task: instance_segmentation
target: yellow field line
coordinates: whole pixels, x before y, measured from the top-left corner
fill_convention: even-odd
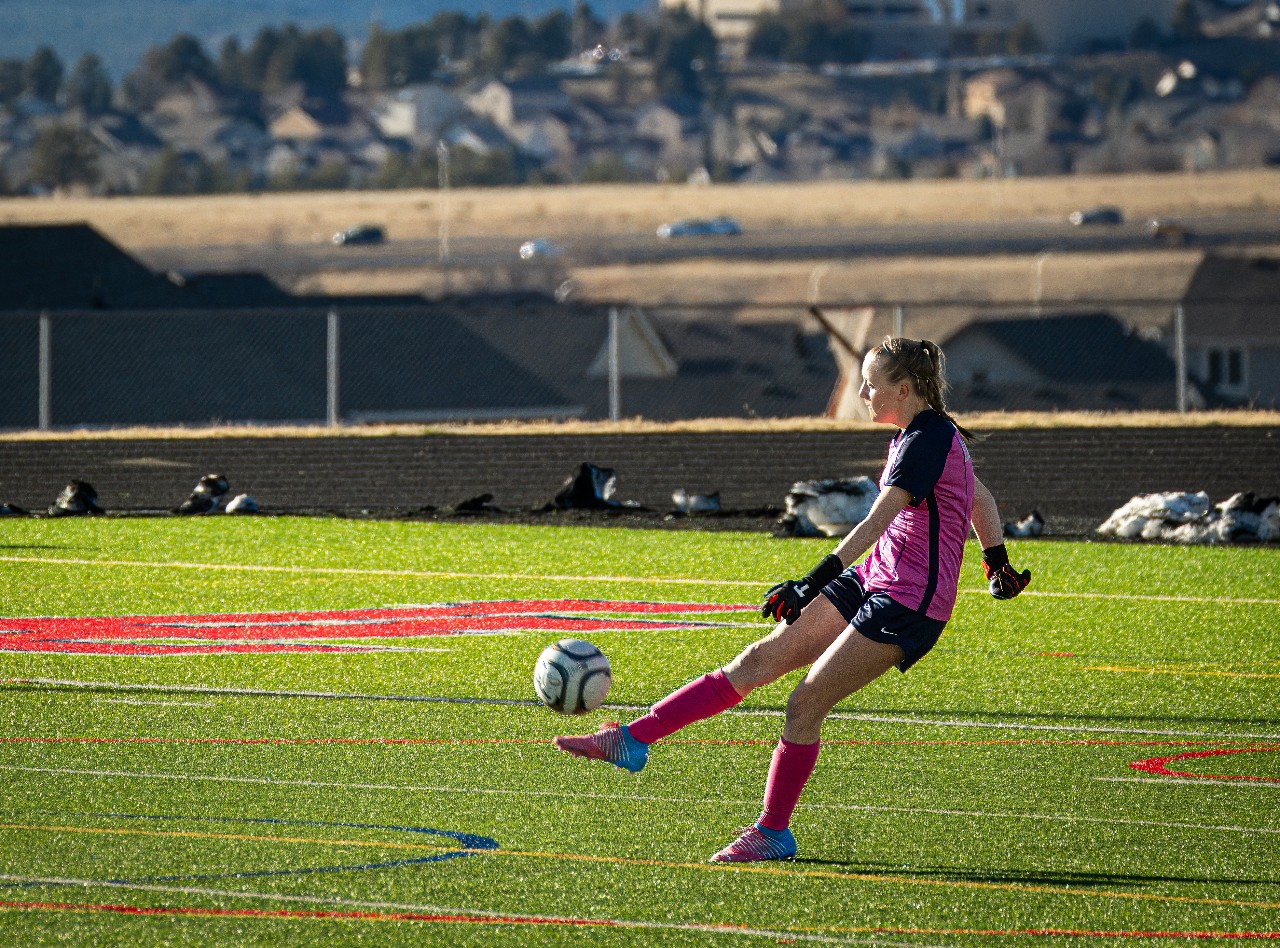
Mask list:
[[[1280,673],[1248,672],[1242,672],[1201,669],[1108,665],[1099,666],[1084,666],[1082,670],[1105,672],[1143,674],[1187,675],[1239,678],[1280,678]]]
[[[0,829],[6,829],[115,835],[134,835],[296,843],[311,843],[425,850],[444,850],[478,856],[559,860],[620,866],[759,874],[784,877],[1024,893],[1218,906],[1272,910],[1280,910],[1280,903],[1083,889],[1061,886],[919,878],[896,875],[799,868],[794,864],[736,864],[732,865],[557,852],[434,846],[427,844],[398,843],[207,833],[188,831],[151,831],[100,827],[0,824]]]

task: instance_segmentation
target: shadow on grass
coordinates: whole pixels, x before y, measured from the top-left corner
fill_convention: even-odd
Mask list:
[[[60,550],[69,549],[70,547],[60,544],[4,544],[0,543],[0,550]]]
[[[1077,871],[1019,870],[996,868],[930,866],[905,867],[884,862],[830,860],[797,858],[794,862],[797,866],[821,866],[855,873],[930,881],[1001,885],[1049,886],[1069,888],[1095,888],[1121,887],[1139,889],[1169,885],[1280,886],[1280,880],[1202,877]]]

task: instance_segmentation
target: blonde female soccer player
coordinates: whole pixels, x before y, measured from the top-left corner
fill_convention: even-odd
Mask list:
[[[1030,581],[1030,572],[1012,569],[1004,545],[996,501],[974,474],[967,446],[972,436],[946,412],[943,354],[935,343],[891,337],[865,356],[861,392],[873,422],[900,428],[891,441],[878,496],[869,513],[803,580],[781,582],[767,592],[761,613],[778,621],[772,632],[749,646],[721,669],[694,680],[654,705],[650,712],[627,725],[609,724],[593,735],[556,737],[555,746],[573,755],[606,761],[636,773],[644,767],[651,744],[691,723],[735,707],[749,692],[805,665],[810,669],[789,696],[782,735],[772,757],[760,818],[711,858],[712,863],[791,859],[797,851],[789,820],[818,759],[821,723],[836,704],[895,666],[905,672],[933,647],[954,610],[964,545],[971,525],[983,549],[983,565],[992,596],[1002,600],[1016,597]],[[864,562],[851,565],[869,549]]]

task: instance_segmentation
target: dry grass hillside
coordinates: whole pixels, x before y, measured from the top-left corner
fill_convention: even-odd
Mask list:
[[[993,181],[825,182],[760,185],[624,185],[429,191],[305,193],[168,198],[11,198],[0,201],[0,224],[87,221],[126,248],[272,242],[291,243],[318,240],[354,222],[380,222],[397,239],[433,239],[445,214],[454,234],[527,235],[534,224],[538,233],[585,235],[649,230],[677,215],[733,214],[748,227],[813,226],[885,222],[993,220],[1062,217],[1081,205],[1119,203],[1133,216],[1280,211],[1280,170],[1254,170],[1198,175],[1155,175],[1010,179]]]

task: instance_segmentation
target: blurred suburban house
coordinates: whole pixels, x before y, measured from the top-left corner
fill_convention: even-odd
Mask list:
[[[1169,23],[1178,0],[846,0],[845,5],[857,22],[872,34],[874,54],[889,58],[905,54],[914,57],[936,55],[974,35],[1010,31],[1022,24],[1028,25],[1048,53],[1074,54],[1101,43],[1124,42],[1143,19],[1156,23]],[[683,9],[707,23],[719,39],[727,43],[745,45],[760,14],[783,14],[803,6],[807,0],[659,0],[662,9]]]
[[[155,273],[87,225],[0,226],[0,324],[7,343],[0,351],[0,425],[2,429],[255,422],[259,423],[488,421],[501,419],[642,417],[655,420],[749,417],[861,417],[858,368],[876,310],[866,306],[829,311],[824,326],[801,312],[739,314],[676,304],[652,309],[560,302],[539,292],[486,292],[434,300],[412,295],[342,297],[294,295],[258,273]],[[944,345],[957,410],[1169,410],[1177,405],[1174,336],[1168,326],[1138,331],[1113,312],[989,313],[973,310],[936,317],[927,334]],[[1272,315],[1280,290],[1280,259],[1207,254],[1183,297],[1190,406],[1280,405],[1280,331]]]

